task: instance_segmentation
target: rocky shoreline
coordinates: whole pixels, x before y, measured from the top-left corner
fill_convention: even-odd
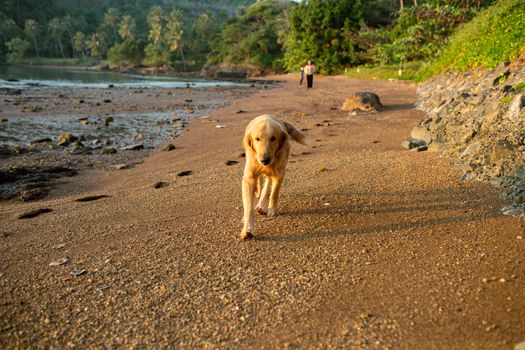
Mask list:
[[[168,142],[181,135],[191,119],[205,117],[216,109],[225,107],[237,99],[257,92],[268,87],[266,82],[249,86],[227,87],[215,87],[202,89],[184,88],[160,88],[138,89],[113,88],[103,89],[68,89],[38,88],[19,90],[6,89],[0,92],[1,109],[0,114],[0,200],[32,201],[44,198],[60,183],[63,177],[70,177],[86,170],[97,170],[116,171],[132,167],[142,162],[155,149],[170,151],[176,147]],[[203,122],[220,122],[203,118]]]
[[[519,216],[525,220],[525,55],[521,58],[511,63],[507,62],[490,71],[476,70],[461,74],[449,74],[440,76],[421,86],[418,91],[417,108],[427,113],[427,117],[418,124],[411,132],[411,140],[404,143],[405,148],[421,151],[427,150],[436,152],[456,160],[454,167],[462,171],[461,180],[470,180],[485,181],[502,190],[504,198],[512,203],[501,211],[507,215]]]

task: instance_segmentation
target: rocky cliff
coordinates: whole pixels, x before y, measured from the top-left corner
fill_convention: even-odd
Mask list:
[[[525,54],[517,60],[511,63],[507,62],[490,71],[476,70],[460,74],[448,74],[437,77],[421,86],[418,92],[419,96],[417,107],[426,113],[427,117],[412,130],[410,142],[404,142],[405,147],[438,152],[455,160],[455,167],[463,172],[461,180],[473,180],[488,181],[495,186],[501,188],[504,195],[512,204],[502,209],[504,214],[520,216],[525,219]]]

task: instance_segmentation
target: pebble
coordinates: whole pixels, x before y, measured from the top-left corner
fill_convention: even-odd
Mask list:
[[[169,143],[167,144],[166,144],[162,147],[162,151],[168,152],[176,149],[176,148],[173,144]]]
[[[55,249],[60,249],[66,246],[66,244],[64,243],[61,243],[54,245],[50,248]]]
[[[0,277],[2,277],[6,274],[4,272],[0,271]]]
[[[49,265],[49,266],[54,267],[63,265],[68,263],[70,258],[64,257],[60,259],[52,262]]]
[[[217,126],[216,124],[216,128],[221,129],[221,128],[225,128],[226,126],[222,124],[218,124]]]
[[[71,275],[75,276],[79,276],[87,274],[87,270],[83,269],[75,269],[70,272]]]
[[[106,154],[107,155],[112,154],[116,154],[117,152],[118,151],[114,148],[106,148],[102,149],[102,154]]]
[[[118,170],[127,169],[131,168],[130,167],[130,165],[123,163],[119,164],[118,164],[111,166],[116,169]]]
[[[239,163],[238,161],[234,160],[228,160],[224,163],[228,166],[234,165]]]
[[[138,144],[133,144],[120,148],[123,150],[140,150],[144,149],[144,145],[141,143],[136,143]]]

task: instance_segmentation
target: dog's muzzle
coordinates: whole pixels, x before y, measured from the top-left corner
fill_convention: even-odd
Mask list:
[[[263,164],[265,166],[269,165],[271,162],[271,158],[265,158],[261,160],[260,159],[261,164]]]

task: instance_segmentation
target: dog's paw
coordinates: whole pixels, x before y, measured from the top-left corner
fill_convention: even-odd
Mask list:
[[[267,210],[264,209],[264,208],[257,206],[255,210],[257,210],[255,211],[261,215],[267,215]]]
[[[240,235],[240,238],[243,240],[248,240],[254,237],[252,233],[248,231],[242,231]]]
[[[274,208],[268,208],[266,215],[269,217],[272,217],[277,215],[277,210]]]

